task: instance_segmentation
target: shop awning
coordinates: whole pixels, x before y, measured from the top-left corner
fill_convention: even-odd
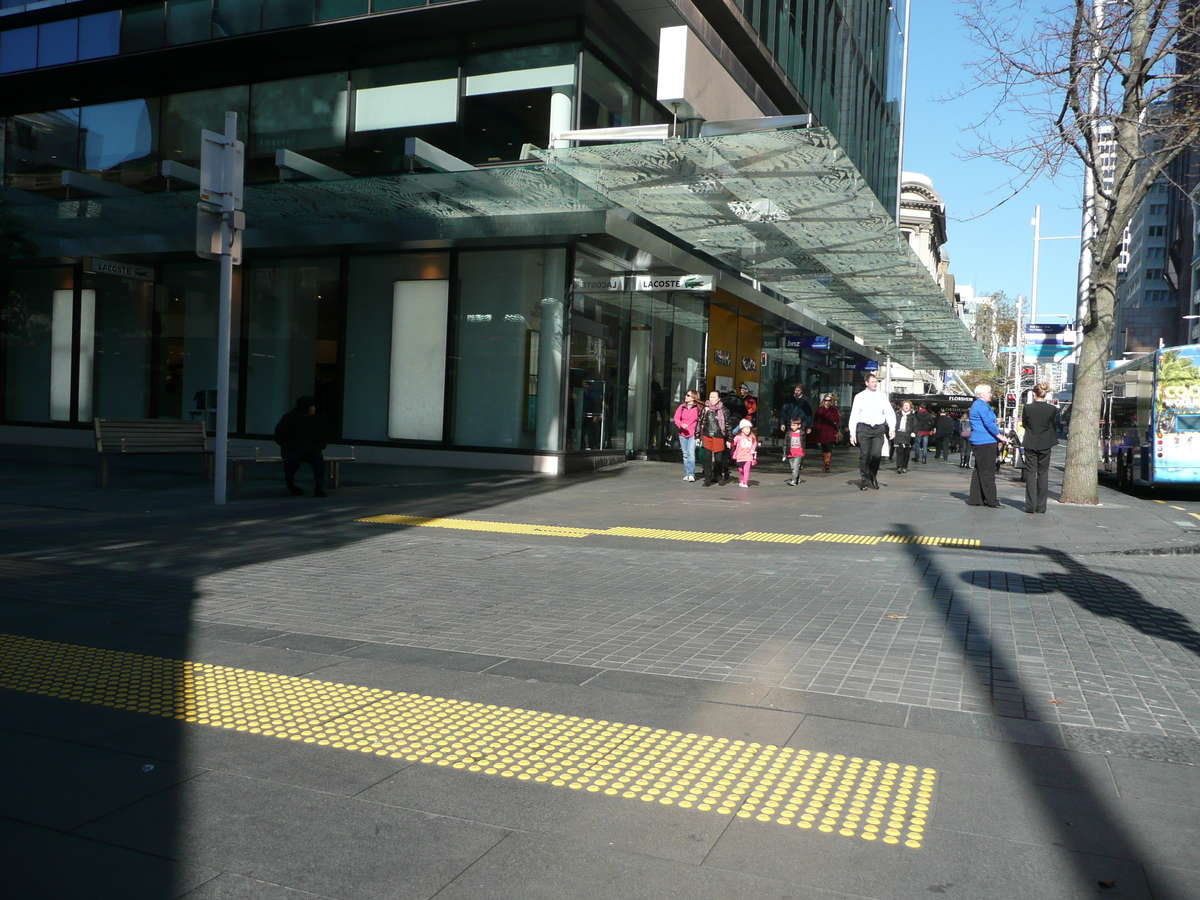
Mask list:
[[[827,129],[815,128],[680,140],[626,143],[537,151],[547,164],[700,251],[762,283],[815,317],[837,324],[906,365],[944,369],[980,369],[991,365],[937,285],[904,240],[894,222]]]

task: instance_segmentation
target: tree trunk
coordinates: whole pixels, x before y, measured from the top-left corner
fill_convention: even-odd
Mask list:
[[[1117,275],[1115,263],[1092,270],[1090,283],[1095,291],[1094,327],[1085,331],[1081,342],[1079,362],[1076,367],[1063,487],[1060,497],[1062,502],[1094,505],[1098,503],[1098,482],[1100,455],[1100,422],[1104,376],[1107,369],[1110,351],[1116,290]]]

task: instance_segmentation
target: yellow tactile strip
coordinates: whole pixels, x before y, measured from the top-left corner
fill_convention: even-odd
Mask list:
[[[187,722],[621,798],[917,848],[922,846],[937,777],[935,769],[616,722],[387,690],[37,639],[0,633],[0,688],[176,719]]]
[[[498,533],[583,538],[595,535],[695,542],[720,543],[743,541],[786,543],[824,542],[873,545],[883,543],[911,543],[949,547],[981,547],[980,539],[906,535],[868,535],[821,532],[806,534],[767,533],[763,532],[723,533],[619,526],[601,529],[467,519],[452,517],[432,517],[397,514],[384,514],[357,519],[360,523],[425,527]]]

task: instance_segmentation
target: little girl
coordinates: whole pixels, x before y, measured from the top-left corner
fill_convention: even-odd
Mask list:
[[[749,488],[749,475],[751,467],[756,464],[758,440],[753,434],[753,425],[748,419],[744,419],[739,422],[737,433],[732,444],[732,455],[739,468],[739,487]]]

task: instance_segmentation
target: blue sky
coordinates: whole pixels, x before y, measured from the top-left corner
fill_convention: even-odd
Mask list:
[[[1082,181],[1077,172],[1054,181],[1043,177],[995,210],[982,214],[1010,193],[1008,183],[1016,174],[1012,168],[992,160],[964,158],[974,138],[967,126],[987,110],[987,98],[976,93],[947,101],[971,83],[972,71],[965,65],[980,54],[958,19],[959,5],[951,0],[913,0],[904,169],[929,175],[946,204],[948,242],[943,249],[950,257],[950,269],[958,282],[972,284],[980,294],[1002,290],[1011,296],[1030,294],[1032,270],[1032,220],[1035,204],[1042,207],[1042,236],[1079,234]],[[1042,241],[1039,280],[1039,314],[1073,313],[1080,244],[1077,240]],[[1003,128],[1021,129],[1021,122],[1005,122]]]

